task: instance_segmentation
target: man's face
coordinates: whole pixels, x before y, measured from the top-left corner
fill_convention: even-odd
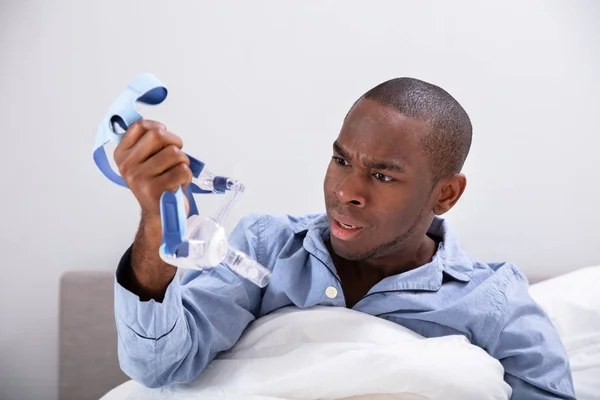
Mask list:
[[[349,260],[358,260],[390,256],[401,249],[404,242],[413,238],[415,234],[424,233],[428,226],[432,209],[431,198],[432,183],[428,160],[421,147],[421,140],[430,130],[428,123],[405,117],[391,107],[384,106],[374,100],[362,99],[353,108],[347,116],[334,146],[333,156],[328,167],[324,183],[325,204],[331,230],[331,244],[336,254]]]

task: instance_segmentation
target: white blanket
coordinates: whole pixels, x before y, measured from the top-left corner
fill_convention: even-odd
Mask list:
[[[512,391],[503,379],[504,372],[500,363],[478,347],[471,345],[463,336],[450,336],[426,339],[394,323],[362,313],[343,308],[317,307],[306,310],[291,308],[281,309],[252,323],[235,346],[215,359],[195,382],[161,389],[149,389],[132,381],[126,383],[109,392],[102,400],[155,400],[224,399],[256,400],[295,399],[379,399],[415,399],[508,400]]]

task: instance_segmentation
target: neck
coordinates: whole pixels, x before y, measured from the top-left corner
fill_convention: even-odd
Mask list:
[[[347,260],[339,257],[330,249],[336,265],[345,268],[351,268],[361,275],[369,276],[377,280],[381,280],[387,277],[403,273],[415,269],[432,261],[437,250],[438,242],[427,235],[423,235],[419,241],[415,241],[411,243],[407,241],[402,243],[402,248],[393,253],[375,258],[360,260]]]
[[[377,258],[357,261],[357,266],[364,268],[372,269],[380,272],[383,277],[387,277],[409,271],[415,269],[432,261],[437,249],[437,242],[427,235],[424,235],[420,241],[414,244],[404,243],[402,249],[393,254]]]

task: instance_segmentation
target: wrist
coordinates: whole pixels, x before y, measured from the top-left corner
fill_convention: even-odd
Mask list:
[[[160,214],[152,213],[142,211],[141,216],[140,226],[144,228],[149,228],[155,230],[162,231],[162,222]]]
[[[166,289],[176,274],[177,268],[162,261],[159,254],[162,237],[162,224],[159,217],[142,213],[142,217],[136,238],[132,246],[132,254],[131,270],[132,280],[136,283],[138,295],[144,300],[151,298],[158,300],[162,298]]]

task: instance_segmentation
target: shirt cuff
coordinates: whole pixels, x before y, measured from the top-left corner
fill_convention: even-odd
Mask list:
[[[121,259],[115,275],[114,288],[114,304],[116,324],[123,324],[142,338],[158,340],[172,331],[183,310],[180,283],[180,274],[177,272],[168,286],[163,301],[159,302],[152,299],[148,301],[141,301],[139,297],[127,289],[119,282],[123,282],[122,277],[127,275],[126,270],[131,268],[130,260],[131,254],[131,248],[129,248]]]

